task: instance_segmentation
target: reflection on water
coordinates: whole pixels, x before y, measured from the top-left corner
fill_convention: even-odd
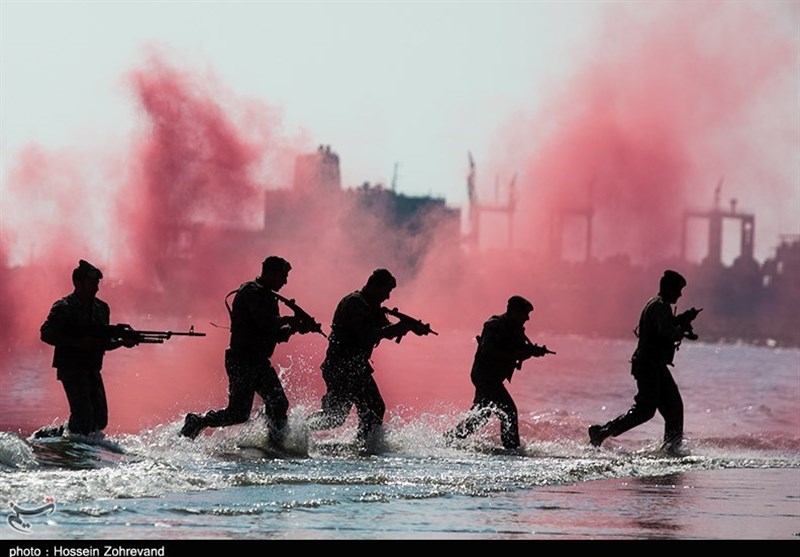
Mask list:
[[[629,485],[635,495],[632,502],[636,513],[635,524],[644,532],[651,531],[659,537],[681,537],[683,526],[680,515],[683,508],[689,505],[690,501],[684,500],[692,496],[691,489],[687,489],[684,483],[684,474],[677,473],[663,476],[643,477],[635,477]]]

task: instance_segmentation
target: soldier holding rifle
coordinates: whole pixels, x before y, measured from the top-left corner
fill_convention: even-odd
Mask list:
[[[85,435],[100,433],[108,424],[108,405],[101,372],[105,352],[124,346],[130,348],[137,345],[136,340],[115,338],[101,333],[109,326],[110,308],[106,302],[96,297],[103,274],[100,269],[81,259],[78,266],[72,271],[73,292],[55,302],[40,330],[40,336],[42,341],[55,347],[52,366],[57,370],[56,378],[62,383],[70,408],[70,415],[67,425],[68,432]],[[64,425],[37,431],[33,436],[40,437],[61,436],[65,431]]]
[[[636,381],[638,391],[634,398],[634,403],[628,411],[603,425],[592,425],[589,429],[590,444],[598,448],[607,437],[619,435],[651,419],[657,411],[664,417],[664,438],[662,448],[668,452],[678,453],[682,442],[684,419],[682,398],[670,371],[676,350],[684,338],[695,340],[699,337],[693,331],[692,322],[701,310],[692,308],[676,316],[670,308],[681,296],[687,281],[683,276],[673,270],[666,270],[660,280],[658,295],[649,300],[642,311],[636,333],[639,341],[631,360],[631,372]]]
[[[228,296],[234,295],[232,307],[228,307],[231,321],[229,346],[225,353],[225,367],[229,382],[228,403],[224,409],[212,410],[204,414],[188,413],[180,435],[193,439],[206,427],[224,427],[245,422],[249,419],[256,393],[263,399],[270,444],[277,448],[283,448],[289,402],[277,373],[270,361],[277,344],[287,342],[291,336],[297,333],[322,332],[318,324],[304,312],[281,317],[278,302],[280,297],[276,292],[287,284],[291,264],[279,256],[269,256],[263,261],[261,273],[257,278],[243,284]]]
[[[134,329],[128,324],[116,324],[107,326],[103,329],[102,334],[112,340],[118,340],[123,343],[127,341],[136,345],[141,344],[161,344],[175,336],[182,336],[199,337],[206,336],[206,333],[195,332],[193,326],[186,332],[138,330]]]
[[[420,336],[433,333],[429,325],[393,310],[388,310],[380,305],[390,297],[397,283],[391,272],[383,268],[374,270],[364,286],[341,299],[334,313],[326,356],[320,368],[328,391],[323,395],[320,411],[311,416],[308,426],[313,430],[332,429],[343,425],[354,405],[358,415],[357,441],[366,448],[375,448],[380,444],[385,404],[373,376],[374,370],[370,362],[374,348],[384,339],[395,339],[398,343],[409,331]],[[392,315],[400,320],[393,323],[388,319],[387,314]]]
[[[468,414],[456,427],[445,434],[446,440],[464,439],[485,425],[492,413],[496,414],[501,424],[501,442],[506,450],[518,450],[520,445],[517,408],[510,394],[504,385],[504,381],[510,381],[515,370],[520,369],[523,362],[532,357],[538,357],[555,353],[542,346],[535,345],[525,336],[524,326],[533,310],[533,306],[527,299],[516,295],[509,298],[505,314],[493,316],[484,323],[481,335],[477,337],[478,345],[473,364],[470,377],[475,389],[475,393],[472,406]]]

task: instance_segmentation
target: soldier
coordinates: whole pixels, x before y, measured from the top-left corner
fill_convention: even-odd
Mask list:
[[[669,369],[673,362],[676,348],[683,338],[696,339],[691,324],[700,311],[693,308],[675,316],[671,308],[681,296],[686,283],[685,278],[675,271],[666,270],[660,280],[658,295],[650,299],[643,308],[637,329],[638,343],[631,360],[631,372],[636,381],[638,391],[634,398],[634,403],[628,411],[603,425],[593,425],[589,427],[590,444],[598,448],[607,437],[619,435],[651,419],[657,411],[664,417],[664,443],[662,448],[669,452],[678,452],[683,438],[683,405],[681,395]]]
[[[53,304],[47,317],[40,329],[40,336],[42,341],[55,347],[52,366],[57,369],[57,378],[62,384],[70,407],[70,415],[67,425],[67,432],[88,435],[102,432],[108,422],[108,405],[101,372],[105,352],[124,346],[131,348],[138,343],[133,339],[118,340],[103,334],[103,329],[109,326],[110,309],[107,303],[96,297],[103,276],[101,270],[81,259],[78,266],[72,271],[73,292]],[[35,432],[34,437],[61,436],[64,432],[64,425],[54,428],[45,428]]]
[[[475,389],[473,404],[466,418],[445,434],[446,440],[463,439],[485,425],[492,413],[496,414],[501,424],[501,441],[506,450],[517,450],[520,446],[517,408],[510,394],[503,383],[511,380],[514,370],[521,367],[522,362],[532,357],[541,357],[550,352],[546,347],[532,344],[525,335],[524,326],[533,310],[533,305],[525,298],[515,295],[508,299],[505,313],[493,316],[484,323],[481,335],[477,337],[478,343],[470,376]]]
[[[229,295],[235,294],[230,312],[231,322],[230,342],[225,354],[225,368],[229,379],[228,404],[225,409],[208,411],[205,415],[188,413],[180,434],[193,440],[205,427],[222,427],[243,423],[249,419],[256,392],[262,398],[268,422],[269,441],[277,448],[283,448],[289,403],[281,382],[270,360],[278,343],[287,342],[293,334],[310,332],[308,324],[298,316],[281,316],[275,293],[287,283],[291,265],[285,259],[275,256],[269,256],[263,261],[261,274],[254,280],[246,282]]]
[[[392,324],[388,319],[381,304],[389,298],[397,283],[393,275],[387,269],[376,269],[362,288],[345,296],[338,304],[333,317],[328,348],[321,368],[327,391],[322,399],[321,410],[310,417],[309,426],[312,430],[332,429],[344,423],[354,405],[358,415],[358,440],[361,445],[373,448],[379,441],[385,410],[385,404],[373,376],[374,371],[370,359],[374,349],[382,340],[401,337],[409,332],[424,336],[430,332],[424,325],[403,321]]]

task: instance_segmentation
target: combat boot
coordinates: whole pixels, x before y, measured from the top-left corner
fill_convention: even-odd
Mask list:
[[[683,436],[680,434],[673,434],[669,435],[665,435],[665,439],[660,448],[661,452],[662,452],[669,456],[678,457],[686,456],[688,452],[684,446],[683,441]]]
[[[608,426],[593,425],[588,428],[588,432],[590,440],[590,444],[595,447],[600,447],[602,443],[605,439],[611,435],[607,427]]]
[[[185,418],[185,422],[180,432],[181,435],[190,439],[195,439],[205,426],[200,415],[193,413],[188,413]]]
[[[57,426],[44,427],[34,432],[33,437],[37,439],[52,437],[62,437],[66,430],[65,423]]]

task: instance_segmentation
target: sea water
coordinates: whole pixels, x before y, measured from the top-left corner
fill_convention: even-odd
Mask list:
[[[587,426],[608,420],[630,407],[635,390],[628,363],[633,342],[563,336],[548,341],[559,354],[527,363],[508,386],[519,408],[523,449],[518,455],[501,452],[496,418],[472,437],[455,446],[445,444],[442,434],[462,417],[470,403],[414,406],[395,404],[387,409],[383,445],[379,452],[364,452],[354,445],[355,423],[352,418],[339,430],[309,433],[304,422],[319,402],[293,403],[290,413],[289,455],[271,452],[258,411],[248,423],[205,432],[194,441],[180,437],[181,418],[139,431],[89,438],[37,441],[7,425],[0,435],[0,500],[9,503],[0,530],[0,540],[158,540],[551,539],[793,539],[800,533],[800,350],[789,348],[728,344],[683,343],[674,372],[685,402],[686,454],[668,455],[658,451],[664,424],[660,416],[596,448],[588,445]],[[7,381],[6,405],[0,409],[3,425],[23,418],[28,384]],[[468,353],[472,348],[460,336],[443,334],[439,341]],[[432,352],[407,365],[442,367]],[[378,385],[389,383],[377,370]],[[468,368],[459,371],[468,386]]]

